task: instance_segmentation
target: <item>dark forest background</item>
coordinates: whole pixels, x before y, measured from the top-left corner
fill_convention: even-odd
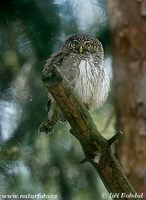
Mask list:
[[[43,0],[39,1],[29,0],[13,0],[11,1],[1,1],[0,6],[0,91],[0,145],[1,151],[0,160],[0,190],[2,194],[29,194],[27,193],[35,194],[42,193],[49,194],[57,194],[60,199],[77,199],[95,199],[100,196],[100,189],[98,185],[98,179],[94,171],[88,163],[82,166],[79,163],[84,157],[82,150],[78,142],[69,132],[69,124],[58,124],[53,135],[44,135],[37,132],[38,127],[46,114],[47,93],[41,80],[41,71],[46,59],[49,58],[50,54],[58,50],[67,35],[79,32],[89,33],[100,38],[106,46],[109,39],[107,28],[107,19],[104,1],[88,1],[84,3],[83,1],[67,1]],[[93,116],[100,129],[102,129],[110,111],[112,105],[108,104],[97,113],[94,113]],[[111,66],[111,59],[107,54],[107,62],[110,69]],[[105,188],[100,182],[99,186]],[[86,16],[88,10],[89,16]],[[105,35],[102,35],[102,30]]]

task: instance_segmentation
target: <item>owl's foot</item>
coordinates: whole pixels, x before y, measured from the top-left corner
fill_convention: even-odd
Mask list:
[[[66,117],[62,116],[59,121],[61,123],[66,124],[64,123],[69,122],[64,118]]]
[[[40,125],[38,129],[38,132],[41,133],[49,134],[53,132],[54,128],[54,126],[52,126],[50,121],[48,120],[44,120],[46,121],[43,121]]]

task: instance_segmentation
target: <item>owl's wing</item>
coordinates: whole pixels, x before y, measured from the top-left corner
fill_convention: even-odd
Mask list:
[[[56,67],[56,64],[60,69],[60,71],[63,76],[67,79],[72,86],[73,80],[75,76],[75,72],[77,68],[77,63],[75,66],[75,61],[73,56],[72,55],[69,50],[67,51],[62,51],[52,55],[46,62],[42,71],[42,75],[43,75],[42,79],[44,80],[50,76],[51,71],[52,67]],[[62,114],[55,101],[50,93],[48,93],[48,116],[46,120],[42,122],[39,128],[39,132],[43,132],[48,133],[52,131],[52,129],[57,122],[60,118],[64,120],[64,117],[62,117]]]
[[[67,51],[61,51],[52,55],[46,62],[42,71],[43,79],[47,78],[49,75],[52,68],[53,67],[58,66],[60,69],[61,75],[63,75],[65,79],[69,82],[69,84],[73,86],[78,73],[79,73],[78,64],[79,66],[80,60],[77,55],[75,55],[69,50]]]
[[[53,54],[46,62],[46,63],[43,68],[42,73],[42,78],[44,79],[48,77],[52,68],[53,67],[58,66],[59,68],[64,59],[66,59],[67,55],[68,57],[69,52],[65,51],[60,51],[60,52]]]
[[[60,66],[60,71],[63,76],[66,80],[67,81],[69,82],[69,86],[70,84],[73,88],[74,86],[74,85],[76,82],[76,80],[79,74],[79,69],[80,59],[79,59],[77,54],[75,54],[72,52],[70,52],[66,58],[66,59],[63,60]]]
[[[42,73],[42,79],[45,80],[49,75],[51,71],[52,67],[58,66],[59,68],[61,65],[61,64],[68,55],[69,54],[69,50],[68,52],[64,51],[59,51],[61,52],[58,52],[52,55],[51,56],[46,62],[46,63],[43,68]],[[52,107],[54,104],[54,100],[51,94],[49,92],[48,94],[48,98],[47,109],[48,114],[49,112],[52,108]]]

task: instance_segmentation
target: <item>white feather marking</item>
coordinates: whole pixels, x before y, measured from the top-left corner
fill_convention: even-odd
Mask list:
[[[106,68],[102,67],[99,70],[99,67],[94,65],[92,56],[90,58],[82,60],[81,61],[79,65],[79,74],[76,80],[75,81],[75,89],[76,91],[79,95],[83,103],[84,103],[88,106],[90,110],[94,110],[98,108],[103,105],[103,104],[107,98],[109,89],[110,87],[110,81],[108,73],[105,69]],[[102,69],[102,73],[101,71]]]

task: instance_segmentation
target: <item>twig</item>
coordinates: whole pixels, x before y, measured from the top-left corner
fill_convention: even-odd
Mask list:
[[[111,145],[115,142],[118,138],[119,137],[123,134],[122,131],[120,131],[118,132],[108,140],[108,144]]]

